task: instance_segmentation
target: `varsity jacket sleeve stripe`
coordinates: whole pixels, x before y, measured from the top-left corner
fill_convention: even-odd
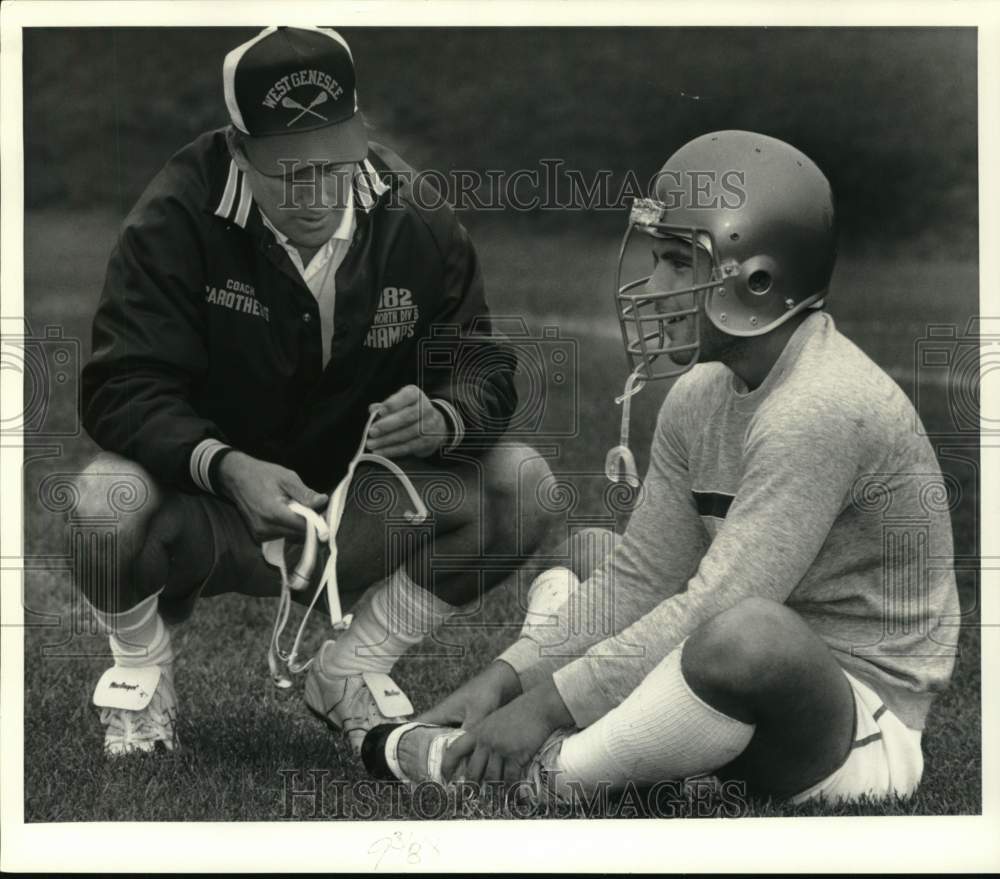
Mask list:
[[[464,438],[465,434],[464,422],[455,407],[445,399],[432,399],[431,401],[445,417],[449,428],[449,439],[441,449],[446,452],[458,447]]]
[[[227,444],[215,439],[205,439],[197,445],[192,453],[189,464],[189,471],[193,482],[205,492],[216,493],[216,489],[213,480],[217,467],[216,459],[220,452],[232,449]]]

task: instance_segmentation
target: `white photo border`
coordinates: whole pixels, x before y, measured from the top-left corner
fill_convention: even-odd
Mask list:
[[[372,844],[396,831],[428,842],[420,864],[395,863],[391,869],[420,872],[433,870],[594,872],[727,871],[988,871],[1000,869],[1000,747],[1000,576],[982,571],[983,814],[979,816],[923,817],[752,818],[725,820],[355,822],[143,823],[23,824],[23,634],[20,572],[1,566],[0,603],[2,647],[0,833],[4,871],[127,871],[152,867],[157,871],[337,871],[373,869]],[[279,16],[284,25],[336,20],[343,27],[455,25],[622,25],[973,26],[979,33],[979,143],[981,314],[1000,314],[996,274],[987,268],[1000,234],[1000,12],[988,2],[842,2],[822,5],[775,2],[693,4],[520,2],[496,4],[461,2],[276,3],[272,2],[127,3],[15,2],[0,8],[2,80],[2,218],[0,261],[3,316],[23,316],[23,181],[21,28],[31,26],[244,26],[264,24]],[[0,557],[7,560],[22,556],[21,450],[0,446]],[[1000,454],[982,447],[981,508],[983,555],[1000,558],[989,536],[1000,533]],[[2,384],[11,410],[20,406],[20,381]]]

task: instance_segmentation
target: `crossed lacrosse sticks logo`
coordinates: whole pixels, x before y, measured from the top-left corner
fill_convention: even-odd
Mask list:
[[[291,109],[299,110],[299,113],[286,123],[286,128],[291,126],[308,113],[325,121],[329,121],[325,116],[313,109],[327,101],[328,95],[326,91],[321,90],[310,103],[308,106],[304,106],[289,96],[283,97],[281,101],[282,106]]]

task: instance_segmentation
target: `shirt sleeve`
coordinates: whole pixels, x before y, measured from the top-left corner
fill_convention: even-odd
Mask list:
[[[698,626],[747,597],[759,596],[783,603],[806,573],[826,540],[832,524],[845,505],[861,459],[860,438],[850,430],[851,420],[842,418],[829,402],[826,407],[804,405],[767,425],[763,419],[750,426],[745,443],[742,480],[725,519],[685,589],[664,599],[616,636],[597,643],[585,654],[554,674],[556,686],[579,726],[588,725],[621,702],[661,660]],[[641,645],[639,656],[625,654],[627,645]]]
[[[203,254],[194,220],[179,203],[163,196],[142,201],[125,221],[109,263],[102,295],[93,323],[93,354],[82,375],[81,416],[87,431],[101,447],[140,463],[156,480],[168,486],[209,491],[222,453],[229,447],[220,428],[199,415],[191,402],[209,365],[204,328]]]
[[[650,462],[638,500],[616,552],[570,598],[555,615],[557,625],[532,628],[499,657],[512,666],[519,675],[525,692],[570,662],[587,654],[590,647],[624,630],[662,601],[685,587],[707,545],[707,533],[701,523],[691,491],[684,429],[684,387],[680,382],[671,389],[660,411],[650,453]],[[642,642],[624,636],[612,642],[622,661],[635,662],[645,649]],[[576,691],[573,678],[560,692],[572,713],[575,704],[587,701],[588,694]]]

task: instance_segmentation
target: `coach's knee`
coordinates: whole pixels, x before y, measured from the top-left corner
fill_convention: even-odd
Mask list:
[[[539,501],[539,486],[552,475],[547,462],[536,450],[522,444],[496,446],[488,457],[484,476],[485,506],[491,519],[504,531],[514,526],[525,542],[531,545],[525,548],[533,551],[541,542],[551,524],[552,515]]]
[[[558,553],[568,558],[570,568],[581,582],[587,580],[597,569],[601,567],[620,542],[621,537],[608,528],[590,527],[574,532],[565,545],[564,550]]]
[[[766,691],[787,681],[804,624],[795,612],[784,605],[764,598],[750,597],[712,618],[693,632],[684,647],[682,666],[685,677],[696,690],[748,694]]]
[[[153,479],[142,466],[117,454],[101,451],[74,480],[76,503],[73,514],[78,520],[114,520],[120,533],[127,536],[145,532],[153,518],[163,505],[163,494]]]

